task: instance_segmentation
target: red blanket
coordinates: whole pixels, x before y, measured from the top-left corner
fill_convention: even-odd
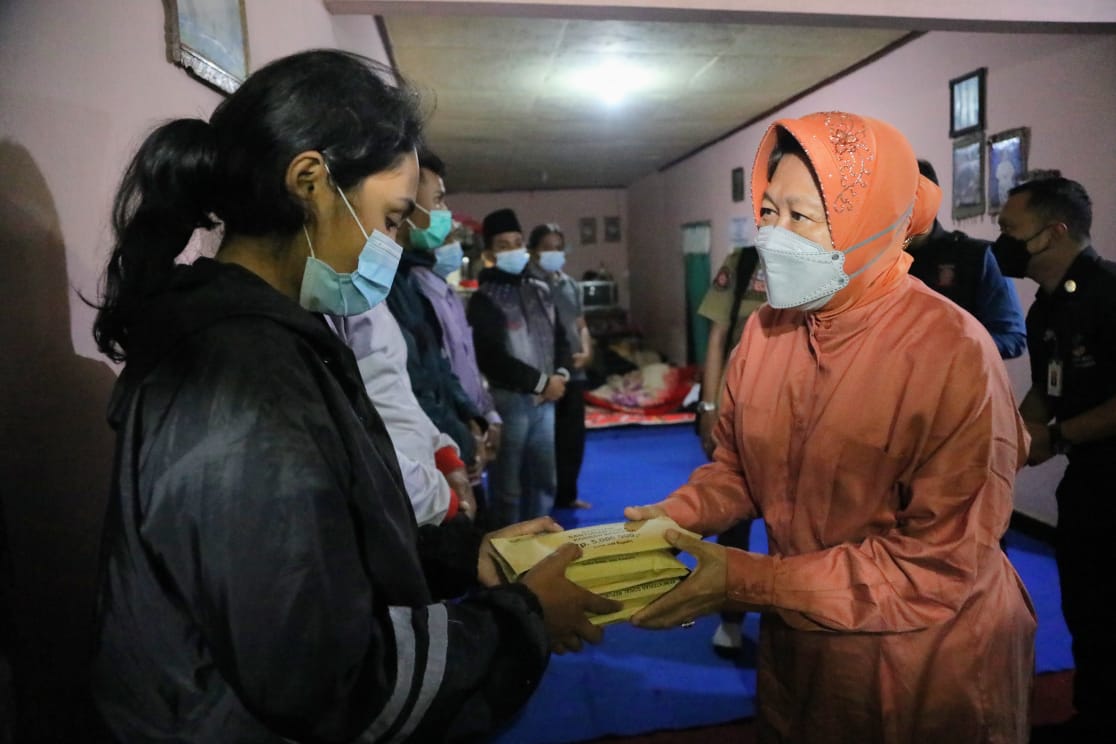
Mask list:
[[[658,364],[648,366],[621,376],[617,375],[610,378],[607,384],[584,394],[587,404],[619,412],[652,416],[670,413],[677,411],[697,379],[698,369],[695,365],[684,367],[674,367]]]

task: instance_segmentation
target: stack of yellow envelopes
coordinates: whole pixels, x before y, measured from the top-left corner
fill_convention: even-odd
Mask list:
[[[622,609],[611,614],[591,616],[590,621],[599,626],[627,619],[673,587],[689,573],[689,569],[675,556],[664,536],[665,530],[674,529],[697,538],[701,537],[682,529],[671,519],[663,517],[639,522],[623,522],[592,526],[562,532],[509,538],[493,538],[492,545],[497,555],[501,570],[509,581],[517,580],[532,567],[564,543],[572,542],[582,547],[582,556],[567,568],[566,575],[573,582],[602,596],[622,602]]]

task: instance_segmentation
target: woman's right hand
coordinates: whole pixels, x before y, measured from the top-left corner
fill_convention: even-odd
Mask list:
[[[630,521],[642,521],[660,517],[664,517],[668,516],[665,510],[658,504],[638,506],[629,506],[624,509],[624,517]]]
[[[526,586],[535,594],[541,604],[552,651],[559,654],[582,650],[582,640],[597,644],[603,638],[603,629],[590,623],[587,613],[604,614],[619,611],[622,603],[604,598],[578,586],[565,577],[565,568],[582,554],[581,548],[573,543],[565,543],[529,570],[519,581]]]

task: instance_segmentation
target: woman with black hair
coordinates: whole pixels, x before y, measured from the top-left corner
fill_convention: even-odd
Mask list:
[[[385,70],[360,56],[316,50],[281,59],[257,71],[205,121],[173,120],[148,136],[126,172],[114,206],[115,241],[94,333],[102,352],[126,364],[113,394],[109,419],[118,433],[115,475],[105,531],[93,689],[102,715],[118,740],[245,741],[451,740],[483,734],[519,708],[538,683],[550,648],[560,652],[600,638],[585,613],[611,611],[613,604],[568,583],[563,568],[578,552],[568,544],[517,584],[500,587],[486,540],[463,525],[417,529],[387,432],[366,395],[352,354],[315,312],[351,316],[377,304],[390,287],[399,253],[393,230],[412,208],[419,173],[415,153],[423,125],[417,99],[406,87],[386,84]],[[175,265],[194,229],[224,225],[224,238],[215,260]],[[488,586],[449,606],[435,599],[459,593],[467,579]],[[511,528],[516,533],[559,529],[551,521],[538,520]]]
[[[564,395],[555,404],[555,446],[556,480],[555,507],[569,509],[589,509],[592,505],[578,497],[578,481],[584,456],[586,434],[584,393],[588,387],[586,369],[592,359],[592,342],[584,315],[580,288],[576,280],[562,270],[566,259],[566,243],[564,234],[556,223],[538,224],[530,233],[527,244],[531,259],[527,270],[532,276],[545,282],[550,288],[556,314],[557,325],[565,335],[570,350],[572,367]]]

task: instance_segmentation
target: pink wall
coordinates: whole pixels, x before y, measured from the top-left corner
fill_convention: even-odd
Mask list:
[[[1116,202],[1116,153],[1110,144],[1116,141],[1116,35],[993,34],[932,32],[882,59],[787,107],[771,119],[830,109],[843,109],[888,120],[906,134],[919,154],[933,161],[946,184],[943,204],[950,204],[951,141],[948,136],[948,80],[982,66],[988,68],[987,133],[1020,126],[1031,127],[1030,167],[1054,167],[1085,185],[1095,204],[1093,238],[1100,253],[1116,259],[1116,214],[1108,207]],[[685,347],[679,234],[681,224],[710,219],[714,234],[713,265],[717,266],[729,249],[727,234],[729,219],[745,213],[745,205],[730,202],[730,168],[743,164],[749,174],[759,140],[770,120],[742,131],[669,170],[646,177],[629,187],[629,223],[633,225],[631,265],[632,313],[648,332],[649,342],[677,359]],[[1060,476],[1060,464],[1024,470],[1017,484],[1018,509],[1050,523],[1056,518],[1052,486]],[[994,220],[985,216],[956,225],[975,236],[990,239],[997,235]],[[1007,363],[1017,392],[1021,396],[1029,385],[1026,358]],[[1017,285],[1026,309],[1034,295],[1034,284],[1022,281]],[[943,223],[952,225],[947,208],[942,209]]]
[[[453,193],[452,182],[453,163],[448,163],[448,203],[454,212],[469,214],[479,222],[490,212],[503,207],[514,208],[527,237],[532,228],[540,223],[557,222],[565,234],[568,246],[566,273],[579,279],[586,270],[599,268],[602,262],[618,281],[621,305],[629,306],[628,259],[630,242],[627,215],[627,193],[620,189],[599,189],[482,193]],[[578,222],[581,217],[597,217],[597,242],[593,245],[582,245],[579,239]],[[621,241],[612,243],[603,241],[603,220],[604,216],[619,216],[621,221]]]
[[[103,419],[115,373],[96,351],[90,333],[93,314],[76,293],[95,299],[99,276],[110,247],[109,220],[112,195],[131,154],[151,127],[168,118],[208,115],[221,97],[166,61],[163,11],[159,2],[132,0],[93,3],[85,0],[6,0],[0,4],[0,173],[0,291],[9,304],[0,323],[0,476],[3,516],[8,528],[18,649],[36,656],[33,678],[22,680],[35,720],[27,739],[82,740],[76,732],[62,733],[59,727],[71,725],[84,734],[71,712],[59,712],[73,677],[91,607],[95,550],[111,470],[113,436]],[[253,67],[300,48],[347,46],[384,58],[371,18],[335,31],[336,21],[317,0],[247,0],[250,54]]]

